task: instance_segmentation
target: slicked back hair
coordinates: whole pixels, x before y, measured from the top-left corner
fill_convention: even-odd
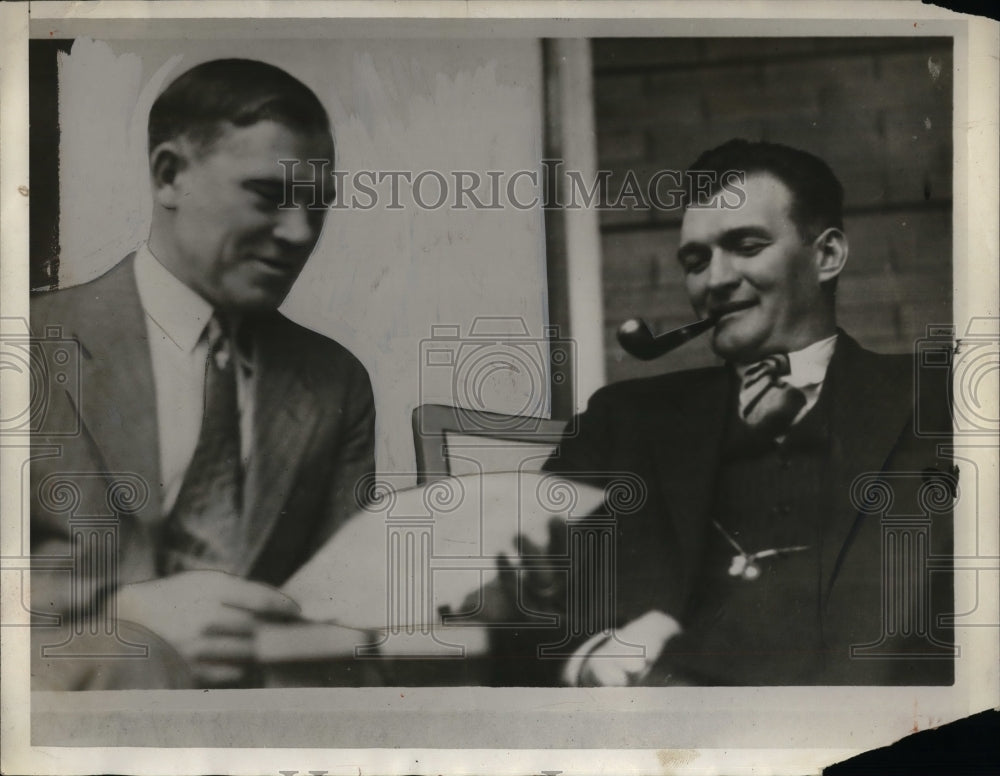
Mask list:
[[[701,154],[688,170],[688,179],[695,171],[711,173],[705,179],[715,178],[716,183],[712,195],[718,188],[718,183],[726,173],[737,172],[748,176],[754,173],[768,173],[782,182],[792,192],[791,216],[804,241],[813,239],[830,227],[843,230],[843,187],[826,162],[811,153],[788,146],[769,142],[734,139]]]
[[[247,127],[265,120],[272,120],[298,132],[331,135],[330,124],[326,111],[314,92],[301,82],[280,68],[260,61],[234,58],[209,61],[195,66],[174,80],[158,97],[151,108],[148,125],[148,148],[150,152],[163,142],[182,136],[187,137],[203,149],[207,149],[222,133],[227,123],[239,127]]]

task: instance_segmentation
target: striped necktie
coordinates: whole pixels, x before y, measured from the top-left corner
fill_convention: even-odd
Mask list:
[[[788,354],[772,354],[747,369],[743,377],[740,396],[741,417],[748,426],[771,437],[781,436],[787,431],[806,402],[806,396],[801,390],[787,384],[783,378],[791,373]]]

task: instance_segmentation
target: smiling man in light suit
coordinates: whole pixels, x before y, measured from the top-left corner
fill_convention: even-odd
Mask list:
[[[374,467],[374,402],[368,374],[342,345],[293,323],[277,312],[319,239],[326,212],[324,192],[332,192],[333,140],[326,112],[312,91],[283,70],[258,61],[231,59],[203,63],[182,74],[155,101],[149,119],[149,161],[154,210],[148,242],[96,281],[32,299],[32,326],[36,334],[58,326],[62,336],[80,343],[81,395],[50,390],[49,426],[81,428],[73,439],[36,437],[32,482],[32,549],[41,558],[75,555],[73,573],[34,571],[32,605],[37,615],[59,615],[63,627],[77,628],[76,642],[66,643],[65,656],[47,659],[36,646],[35,685],[62,688],[158,686],[233,686],[252,682],[253,633],[260,621],[294,617],[298,606],[276,589],[358,508],[356,486]],[[128,505],[105,499],[117,521],[117,548],[95,547],[75,536],[72,521],[80,515],[108,513],[107,505],[67,504],[51,497],[61,482],[100,482],[104,494],[124,475],[142,492]],[[107,654],[135,654],[128,642],[148,646],[147,659],[73,660],[74,653],[94,653],[81,635],[114,640]],[[38,627],[35,644],[58,644],[57,630]],[[295,162],[295,187],[286,186],[284,160]],[[89,624],[116,622],[112,636]]]

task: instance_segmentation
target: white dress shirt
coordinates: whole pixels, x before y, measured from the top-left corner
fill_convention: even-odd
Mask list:
[[[176,500],[187,468],[196,448],[203,414],[206,363],[208,347],[205,329],[214,309],[207,301],[183,283],[158,261],[144,244],[136,251],[135,274],[140,302],[144,311],[155,388],[163,513],[168,514]],[[238,404],[240,411],[241,449],[245,471],[250,457],[253,407],[252,354],[239,352],[237,378]]]

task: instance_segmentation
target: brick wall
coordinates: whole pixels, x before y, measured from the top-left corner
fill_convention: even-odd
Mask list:
[[[952,49],[950,39],[603,39],[593,41],[599,167],[614,171],[608,190],[614,193],[630,169],[642,184],[658,169],[685,169],[700,152],[735,136],[781,142],[811,151],[827,161],[846,188],[845,225],[851,247],[849,263],[838,287],[839,322],[866,346],[882,352],[907,352],[929,323],[951,322]],[[619,323],[638,314],[659,331],[692,321],[675,256],[681,212],[631,209],[601,212],[607,374],[610,381],[712,362],[706,338],[701,338],[648,365],[625,355],[614,338]]]

